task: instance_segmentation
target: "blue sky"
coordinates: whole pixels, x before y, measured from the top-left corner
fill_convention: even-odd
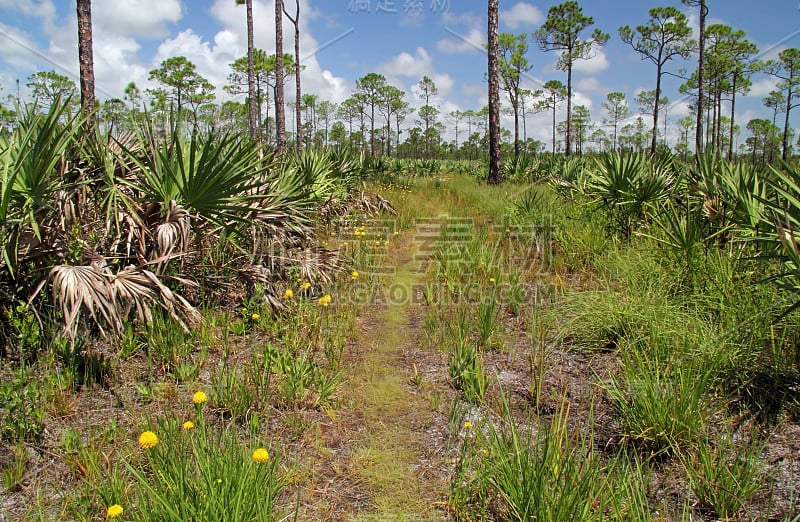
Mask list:
[[[379,72],[408,93],[407,99],[418,106],[413,87],[423,74],[433,78],[441,92],[436,102],[444,114],[452,110],[477,109],[486,104],[485,56],[480,49],[486,34],[486,2],[471,0],[301,0],[301,51],[307,63],[303,74],[304,90],[339,103],[350,94],[356,80],[368,72]],[[230,62],[246,53],[245,11],[231,0],[94,0],[95,56],[99,98],[118,96],[129,81],[146,88],[148,72],[166,57],[183,54],[197,64],[198,70],[222,91]],[[73,76],[77,71],[77,60],[74,0],[0,0],[0,85],[2,97],[16,93],[16,78],[21,80],[22,97],[26,96],[25,80],[33,71],[54,69]],[[654,88],[655,68],[618,39],[618,27],[646,23],[648,9],[660,5],[678,5],[689,14],[692,25],[697,23],[696,13],[681,6],[679,1],[583,0],[584,13],[594,17],[596,26],[611,34],[611,40],[593,59],[577,64],[575,75],[575,103],[589,105],[594,119],[602,119],[601,102],[610,91],[624,91],[634,109],[633,99],[638,90]],[[710,0],[709,23],[724,23],[743,30],[771,58],[783,49],[800,45],[800,7],[797,0]],[[501,1],[501,31],[530,34],[540,25],[554,1]],[[524,83],[530,89],[549,79],[565,80],[565,74],[555,69],[556,54],[540,52],[531,39],[528,58],[533,67]],[[774,87],[775,80],[767,76],[756,76],[751,94],[738,102],[736,118],[743,126],[751,117],[766,116],[760,100]],[[273,2],[265,0],[255,0],[256,45],[274,53]],[[677,90],[679,82],[668,78],[664,87],[671,104],[667,115],[672,122],[688,111]],[[529,135],[547,141],[549,134],[545,114],[528,118]],[[692,61],[677,60],[667,67],[673,71],[694,66]],[[292,51],[292,30],[287,21],[285,51]],[[288,9],[293,12],[295,0],[285,0]]]

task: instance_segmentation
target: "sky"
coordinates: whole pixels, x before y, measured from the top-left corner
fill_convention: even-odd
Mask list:
[[[406,99],[415,108],[422,104],[414,88],[423,75],[432,78],[440,93],[433,101],[444,115],[456,110],[477,110],[488,103],[485,78],[486,2],[475,0],[298,0],[300,5],[300,36],[303,91],[337,103],[351,96],[356,80],[371,71],[385,75],[390,83],[407,92]],[[93,0],[94,56],[98,98],[122,97],[124,86],[133,81],[142,89],[153,86],[148,80],[148,72],[170,56],[184,55],[197,65],[197,70],[217,87],[218,101],[232,98],[223,91],[231,62],[246,54],[246,9],[232,0]],[[74,0],[0,0],[0,97],[16,96],[18,79],[23,100],[29,92],[25,84],[30,74],[53,69],[77,80],[77,32]],[[584,14],[594,17],[596,27],[612,35],[610,40],[593,58],[575,63],[573,104],[586,105],[597,122],[605,117],[601,104],[609,92],[623,91],[635,112],[635,94],[655,86],[655,65],[643,59],[619,38],[619,26],[645,24],[651,7],[674,4],[689,14],[691,26],[697,27],[698,14],[678,1],[622,0],[582,0]],[[767,58],[775,58],[782,49],[800,46],[800,7],[797,0],[707,0],[710,8],[708,23],[723,23],[744,31]],[[522,81],[522,87],[536,89],[550,78],[566,82],[566,74],[556,69],[557,54],[540,51],[530,36],[544,21],[551,6],[560,2],[500,0],[500,31],[528,35],[529,49],[527,57],[533,68]],[[775,88],[776,80],[768,75],[758,75],[748,96],[737,98],[736,121],[743,126],[753,117],[771,117],[760,100]],[[254,0],[256,46],[274,54],[274,2]],[[681,80],[666,76],[663,91],[670,101],[667,110],[670,140],[674,145],[678,131],[672,124],[690,111],[678,91]],[[527,116],[527,136],[550,143],[549,115],[540,114]],[[672,73],[696,67],[695,58],[673,60],[666,67]],[[293,27],[287,19],[284,24],[284,52],[293,52]],[[289,13],[294,13],[295,0],[284,0]],[[294,89],[290,81],[286,96],[291,101]],[[502,124],[511,129],[512,121],[506,115]],[[791,118],[795,127],[800,121],[799,116]],[[744,128],[739,143],[747,137]]]

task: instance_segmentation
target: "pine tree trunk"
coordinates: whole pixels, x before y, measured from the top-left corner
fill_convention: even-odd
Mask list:
[[[276,84],[275,93],[276,135],[276,150],[280,155],[286,150],[286,132],[285,109],[284,84],[283,38],[282,24],[283,12],[283,0],[275,0],[275,7],[276,51],[275,80]]]
[[[567,70],[567,119],[565,143],[565,155],[568,156],[571,154],[571,144],[572,116],[571,112],[572,102],[572,64],[570,63]]]
[[[499,74],[498,53],[499,49],[498,26],[498,20],[499,0],[489,0],[488,5],[488,72],[489,94],[489,170],[487,180],[488,184],[497,184],[502,183],[500,135],[500,125],[499,118],[500,112],[499,89]]]
[[[789,121],[790,111],[792,107],[792,97],[793,89],[791,84],[787,90],[787,99],[785,112],[785,116],[784,129],[782,141],[782,159],[787,162],[788,158],[788,154],[789,148],[788,142],[789,134]],[[789,78],[793,77],[790,73]]]
[[[698,82],[698,91],[696,133],[695,140],[696,154],[702,154],[704,147],[703,131],[704,99],[705,63],[705,30],[706,18],[708,11],[705,0],[700,0],[699,4],[700,8],[699,47]]]
[[[302,92],[301,88],[300,63],[300,44],[299,29],[300,11],[299,0],[295,0],[296,9],[294,19],[284,11],[287,17],[292,23],[294,27],[294,41],[295,63],[296,68],[295,75],[295,93],[296,101],[295,105],[296,131],[296,149],[298,154],[302,153],[303,141],[302,114],[301,109]]]
[[[518,103],[513,104],[514,120],[514,160],[516,161],[519,155],[520,150],[519,131],[519,126]]]
[[[552,152],[555,156],[556,148],[556,98],[554,94],[553,101],[553,108],[552,131]]]
[[[656,85],[653,115],[653,125],[651,145],[651,155],[655,156],[657,147],[657,130],[659,110],[659,100],[661,92],[661,81],[662,75],[661,71],[662,67],[661,62],[661,55],[658,56],[657,77],[657,81]]]
[[[258,135],[258,121],[257,106],[258,100],[256,95],[255,80],[254,55],[254,32],[253,23],[252,0],[246,0],[247,35],[248,43],[247,55],[248,79],[248,119],[250,135],[251,139],[257,139]]]
[[[93,57],[91,9],[91,0],[77,0],[78,37],[80,80],[81,102],[82,109],[87,118],[88,127],[92,129],[95,125],[95,83],[93,63]]]
[[[737,82],[738,70],[734,72],[732,81],[731,102],[731,117],[729,137],[728,150],[728,159],[731,160],[733,159],[733,144],[734,138],[735,116],[735,102],[736,98]]]

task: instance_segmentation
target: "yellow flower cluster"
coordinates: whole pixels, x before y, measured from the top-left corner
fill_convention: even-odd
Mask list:
[[[116,518],[122,515],[123,511],[124,511],[122,506],[118,504],[114,504],[107,508],[107,518]]]
[[[332,299],[330,295],[329,294],[325,294],[325,295],[319,298],[318,302],[321,306],[326,307],[331,303]]]
[[[366,237],[366,227],[362,225],[361,227],[355,227],[353,233],[354,237],[358,238],[361,237]]]
[[[201,405],[207,401],[207,396],[205,392],[201,391],[198,391],[194,393],[193,398],[193,403],[197,405]]]
[[[300,290],[306,290],[310,288],[311,287],[311,283],[309,282],[305,282],[299,286]]]
[[[262,448],[258,448],[253,452],[252,457],[253,461],[257,463],[263,463],[268,461],[270,457],[269,453],[266,449]]]
[[[154,432],[150,431],[144,431],[140,436],[138,440],[139,445],[142,449],[146,450],[151,448],[155,446],[158,442],[158,437]]]

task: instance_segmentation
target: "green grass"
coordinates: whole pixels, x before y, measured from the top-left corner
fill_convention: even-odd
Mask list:
[[[392,223],[351,214],[341,236],[326,239],[343,254],[343,270],[302,289],[299,269],[270,289],[258,286],[222,311],[209,307],[205,323],[188,334],[159,314],[149,328],[130,325],[105,358],[109,366],[90,380],[81,369],[84,349],[41,345],[36,323],[26,309],[10,311],[11,332],[23,352],[49,352],[26,367],[0,367],[0,432],[7,450],[1,473],[5,485],[29,499],[28,519],[102,519],[111,504],[124,506],[124,520],[219,519],[293,519],[408,520],[453,517],[459,520],[625,520],[790,517],[779,466],[765,457],[785,448],[779,440],[749,434],[793,427],[800,361],[798,316],[779,317],[794,297],[762,280],[781,263],[748,259],[751,247],[737,242],[695,245],[691,273],[666,252],[649,210],[626,225],[639,232],[625,238],[605,228],[608,223],[575,189],[566,201],[548,185],[488,187],[465,173],[444,173],[431,177],[398,179],[370,187],[392,200],[399,214]],[[55,473],[66,473],[75,484],[60,498],[32,480],[30,455],[42,447],[54,456]],[[109,408],[119,420],[93,418],[74,428],[65,420],[94,410],[72,405],[89,384],[126,406]],[[423,222],[442,225],[429,264],[415,263],[416,226]],[[264,298],[293,289],[281,312],[273,314]],[[135,442],[144,428],[157,433],[159,444],[144,451]],[[555,227],[539,238],[519,233],[549,219]],[[197,409],[186,398],[202,387],[210,401]],[[390,277],[372,274],[370,269],[379,261],[397,269]],[[262,446],[271,453],[268,462],[253,462],[253,451]],[[387,299],[388,288],[400,289],[407,300]],[[536,299],[524,299],[512,289],[536,290]],[[553,259],[544,260],[541,242],[553,245]],[[62,433],[61,441],[42,440],[41,434]],[[322,294],[333,298],[329,308],[318,303]],[[519,264],[522,253],[535,258],[532,264]],[[468,227],[447,227],[462,216]],[[269,487],[256,491],[249,484],[259,481]],[[364,221],[365,237],[352,234]],[[187,419],[195,423],[194,430],[181,429]]]

